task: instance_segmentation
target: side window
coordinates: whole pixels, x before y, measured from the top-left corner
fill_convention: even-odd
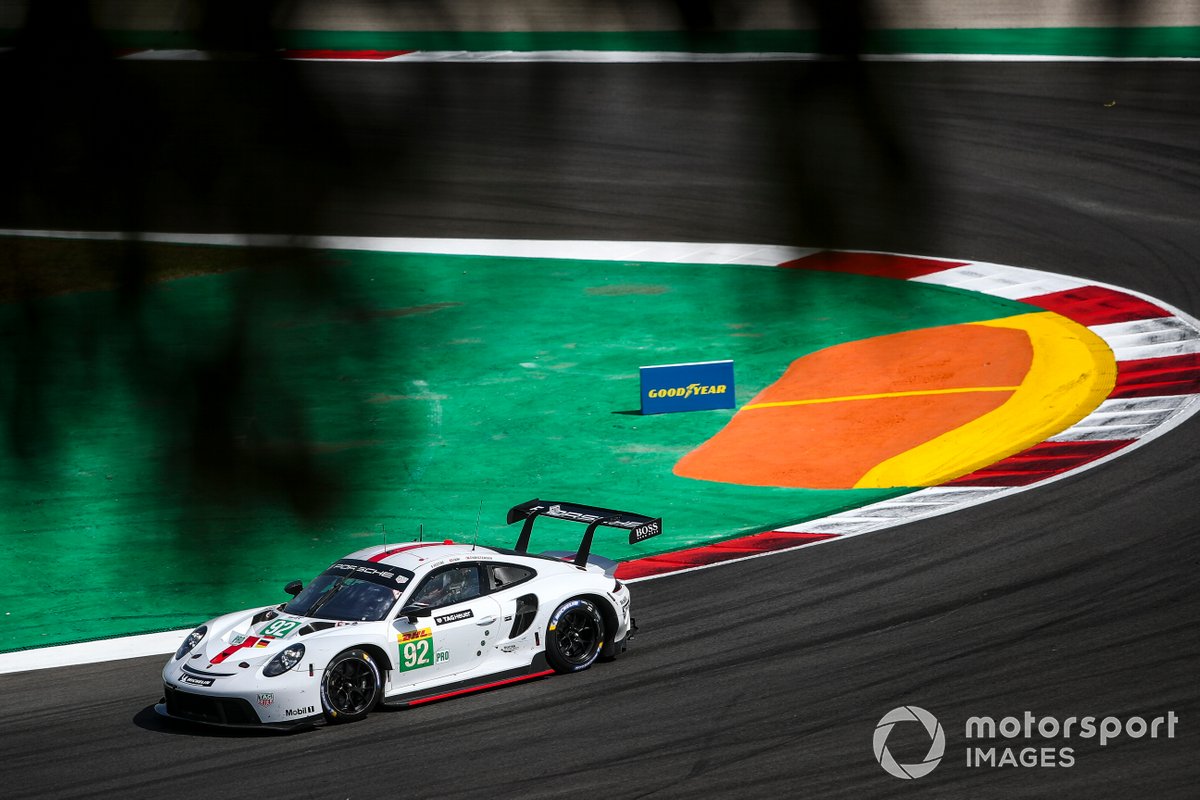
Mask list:
[[[408,603],[430,608],[437,608],[472,599],[481,596],[479,570],[475,564],[446,567],[432,574],[414,593]]]
[[[526,567],[508,564],[488,564],[486,570],[488,575],[489,591],[497,591],[514,586],[527,580],[535,575],[534,571]]]

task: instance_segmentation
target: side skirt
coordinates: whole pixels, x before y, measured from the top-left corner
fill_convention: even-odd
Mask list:
[[[435,687],[385,697],[382,704],[389,707],[410,707],[470,693],[479,692],[515,683],[542,677],[553,674],[554,670],[548,666],[544,653],[538,653],[528,666],[518,668],[476,677]]]

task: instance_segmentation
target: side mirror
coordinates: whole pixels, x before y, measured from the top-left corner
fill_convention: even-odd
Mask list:
[[[302,581],[296,580],[290,582],[284,587],[284,591],[288,594],[294,597],[298,595],[303,589]]]
[[[410,623],[416,623],[419,618],[428,617],[432,615],[432,609],[428,607],[418,604],[411,604],[401,609],[398,615],[406,617]]]

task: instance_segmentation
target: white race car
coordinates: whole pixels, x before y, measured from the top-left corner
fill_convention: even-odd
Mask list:
[[[599,525],[627,529],[631,545],[662,532],[661,519],[596,507],[535,499],[510,509],[507,522],[525,521],[514,550],[443,542],[420,542],[364,548],[334,563],[306,587],[296,580],[284,589],[294,597],[289,603],[233,613],[209,621],[190,633],[162,671],[165,695],[155,711],[169,718],[220,726],[290,728],[361,719],[378,704],[412,705],[559,672],[575,672],[622,653],[635,631],[628,588],[614,577],[616,562],[589,554],[593,536]],[[527,553],[533,523],[541,516],[586,523],[587,528],[577,553]]]

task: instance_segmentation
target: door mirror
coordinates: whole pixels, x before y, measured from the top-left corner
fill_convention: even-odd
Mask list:
[[[415,623],[420,618],[428,617],[432,615],[432,609],[428,607],[418,604],[411,604],[401,609],[400,616],[406,617],[410,623]]]
[[[284,587],[284,591],[288,594],[294,597],[298,595],[303,589],[302,581],[296,580],[290,582]]]

